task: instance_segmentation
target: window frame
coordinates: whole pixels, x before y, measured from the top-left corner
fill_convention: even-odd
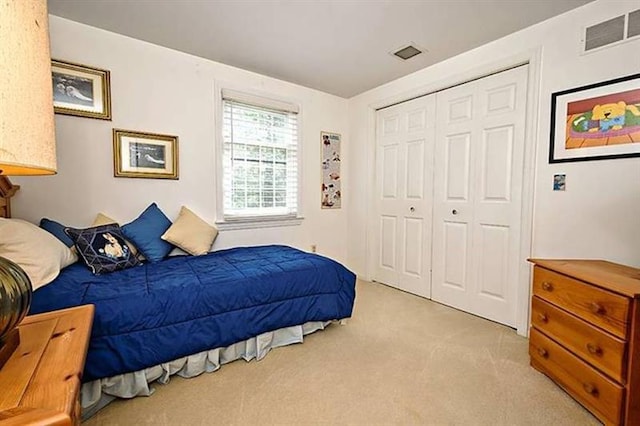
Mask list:
[[[221,230],[248,229],[271,227],[293,226],[300,225],[304,218],[302,211],[302,170],[303,166],[302,117],[302,111],[301,102],[291,99],[251,90],[231,84],[214,84],[215,100],[215,160],[214,164],[216,169],[215,177],[216,201],[216,226]],[[224,211],[224,142],[223,131],[224,121],[223,92],[239,93],[243,97],[251,98],[256,106],[262,106],[268,110],[272,104],[286,104],[296,108],[297,130],[297,189],[296,193],[297,203],[296,215],[262,215],[225,218]]]

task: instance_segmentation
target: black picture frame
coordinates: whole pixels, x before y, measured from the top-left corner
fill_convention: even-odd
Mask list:
[[[552,93],[551,108],[549,158],[549,164],[557,163],[577,162],[640,157],[640,73]],[[598,119],[607,105],[611,105],[611,112],[603,120]],[[619,115],[620,109],[624,110],[624,115]],[[564,144],[557,144],[561,137]],[[608,143],[615,138],[617,143]],[[629,138],[628,142],[623,141],[625,137]],[[626,106],[622,109],[622,101]],[[580,143],[580,137],[585,139]],[[585,109],[592,105],[591,109]]]

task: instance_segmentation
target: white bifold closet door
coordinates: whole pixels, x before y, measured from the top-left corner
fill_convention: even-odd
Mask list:
[[[520,244],[527,76],[528,66],[522,66],[377,111],[376,162],[376,181],[372,241],[374,258],[373,273],[374,280],[510,326],[516,326],[518,271],[524,259],[519,259]]]
[[[430,280],[433,176],[434,125],[435,115],[435,95],[430,95],[381,110],[377,114],[376,173],[373,244],[375,252],[374,280],[425,297],[430,297]]]
[[[440,92],[437,97],[437,120],[435,154],[432,298],[437,301],[513,327],[516,322],[516,293],[519,268],[524,259],[519,259],[522,207],[522,190],[527,76],[527,66],[522,66]]]

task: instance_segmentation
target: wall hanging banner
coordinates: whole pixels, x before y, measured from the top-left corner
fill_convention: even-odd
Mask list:
[[[341,201],[342,197],[341,190],[341,175],[340,166],[341,162],[340,158],[341,138],[340,134],[325,132],[321,132],[322,156],[322,185],[321,204],[323,209],[337,209],[341,208]]]

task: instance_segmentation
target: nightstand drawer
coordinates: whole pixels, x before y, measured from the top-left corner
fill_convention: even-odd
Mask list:
[[[626,377],[626,370],[625,359],[626,346],[625,342],[550,304],[539,298],[534,296],[532,300],[532,312],[531,321],[535,327],[554,340],[616,381],[622,383]]]
[[[546,374],[598,417],[607,423],[620,424],[622,420],[622,413],[624,393],[624,389],[600,373],[534,328],[531,328],[529,354],[530,352],[532,366]]]
[[[601,289],[584,282],[536,266],[534,270],[533,294],[582,318],[594,325],[610,332],[624,340],[627,335],[627,325],[629,314],[629,299],[611,292]]]

